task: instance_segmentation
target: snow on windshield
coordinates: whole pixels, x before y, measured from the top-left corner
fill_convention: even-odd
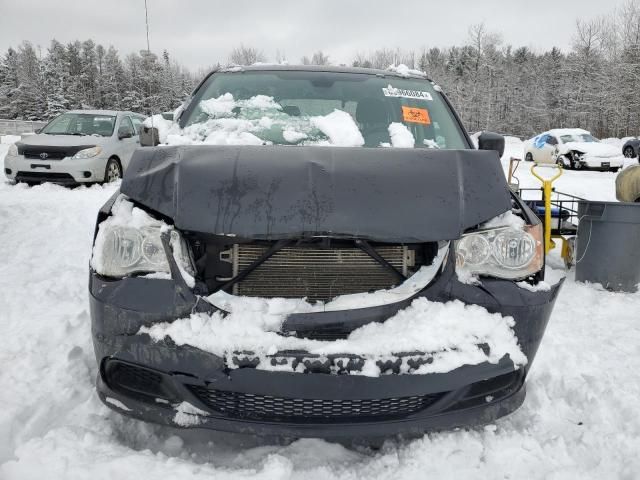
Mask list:
[[[158,128],[159,142],[166,145],[204,144],[219,145],[301,145],[358,147],[363,146],[365,142],[358,125],[350,113],[337,109],[326,115],[320,116],[308,116],[291,114],[271,97],[263,95],[257,95],[245,100],[235,99],[231,93],[226,93],[216,98],[212,98],[201,102],[198,107],[208,118],[201,122],[193,124],[181,129],[178,124],[165,119],[159,114],[145,120],[145,126]],[[391,143],[380,143],[382,147],[413,148],[415,144],[414,136],[404,124],[395,122],[388,126]],[[429,142],[423,144],[429,148],[439,148],[435,141]]]

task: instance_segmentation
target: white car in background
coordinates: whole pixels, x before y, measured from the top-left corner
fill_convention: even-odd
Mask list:
[[[64,113],[53,119],[35,135],[26,136],[21,140],[10,147],[4,161],[4,171],[7,178],[12,181],[31,183],[50,182],[64,184],[91,183],[96,182],[108,183],[121,178],[129,163],[132,154],[139,145],[139,129],[145,117],[136,113],[106,110],[77,110]]]
[[[554,129],[543,133],[525,142],[524,151],[524,160],[538,163],[557,164],[561,165],[565,168],[578,169],[591,169],[616,172],[624,166],[624,157],[616,147],[602,143],[587,131],[582,129]]]

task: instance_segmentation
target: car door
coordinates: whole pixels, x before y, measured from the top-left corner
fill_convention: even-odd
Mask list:
[[[139,137],[135,129],[132,121],[129,115],[124,115],[121,120],[118,130],[118,135],[121,148],[121,161],[124,173],[130,162],[131,156],[139,144]]]
[[[533,160],[537,163],[555,163],[553,156],[555,149],[555,145],[557,145],[557,139],[549,134],[542,134],[534,140],[532,152]]]

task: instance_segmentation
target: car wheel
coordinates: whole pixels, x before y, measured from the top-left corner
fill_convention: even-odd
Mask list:
[[[107,163],[105,170],[104,183],[110,183],[118,180],[122,178],[122,169],[119,162],[116,158],[110,158]]]
[[[525,156],[525,161],[529,162],[533,162],[533,158],[531,153],[529,151]]]
[[[626,146],[628,147],[624,148],[623,155],[627,158],[635,158],[636,156],[634,150],[631,146]]]

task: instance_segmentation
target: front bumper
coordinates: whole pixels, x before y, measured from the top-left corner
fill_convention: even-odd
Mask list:
[[[332,438],[419,434],[429,430],[488,423],[515,410],[524,401],[525,392],[524,381],[538,348],[562,282],[545,291],[529,291],[509,281],[484,279],[481,286],[462,284],[458,280],[450,262],[431,284],[417,295],[433,301],[444,302],[456,299],[515,319],[514,330],[528,362],[527,367],[515,369],[511,360],[505,356],[497,364],[466,365],[450,372],[421,375],[389,373],[376,378],[329,373],[324,363],[333,359],[312,359],[304,352],[280,352],[276,355],[304,364],[306,374],[257,370],[244,358],[234,358],[234,368],[229,368],[224,359],[189,346],[177,346],[169,339],[155,343],[146,335],[137,335],[140,327],[186,317],[193,311],[214,308],[171,280],[136,278],[107,281],[92,273],[90,277],[92,328],[95,352],[100,369],[97,384],[99,396],[111,408],[136,418],[176,426],[189,426],[252,434]],[[367,322],[384,320],[410,304],[411,299],[396,304],[361,309],[290,316],[282,328],[299,332],[306,324],[309,334],[320,337],[352,330]],[[197,409],[187,424],[174,408],[185,401]],[[132,381],[144,386],[131,389]]]
[[[107,158],[102,155],[87,159],[74,159],[67,157],[61,160],[45,160],[27,159],[22,155],[12,156],[6,155],[4,161],[4,170],[6,177],[10,180],[36,183],[43,182],[49,182],[63,184],[72,184],[104,181]]]
[[[611,169],[618,168],[622,168],[624,165],[624,156],[614,157],[598,157],[588,156],[584,155],[579,161],[581,168],[585,169],[589,169],[607,171]]]

